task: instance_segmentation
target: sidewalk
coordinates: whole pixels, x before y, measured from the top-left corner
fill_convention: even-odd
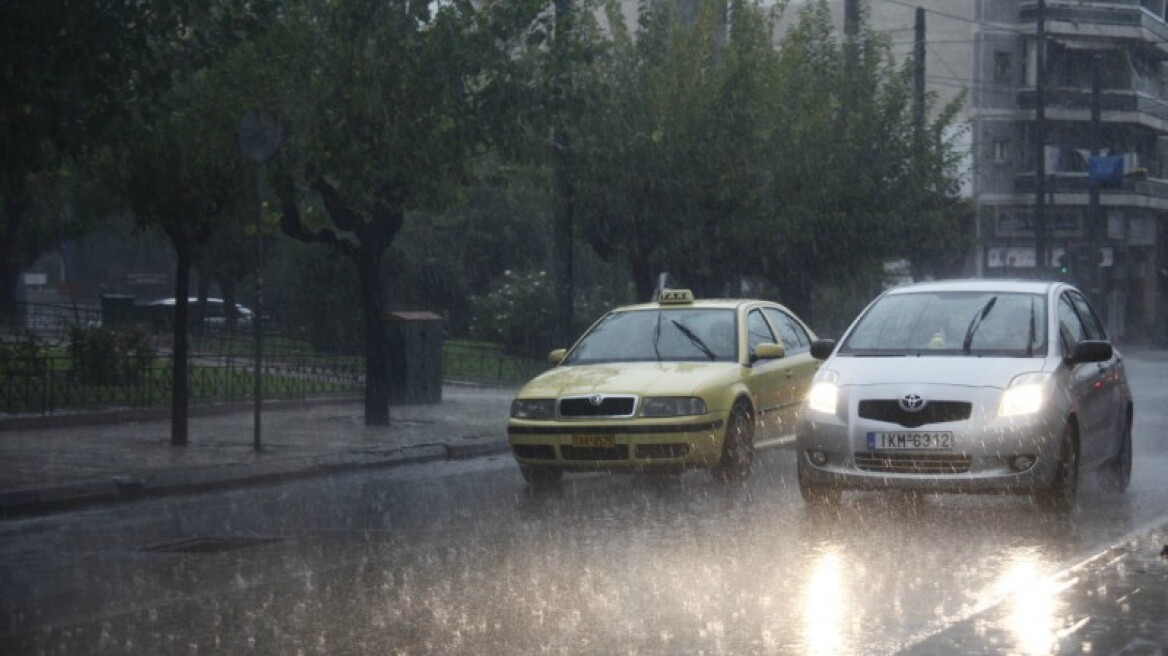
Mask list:
[[[506,422],[513,390],[445,384],[441,403],[391,407],[389,427],[365,427],[362,402],[265,403],[261,419],[261,451],[254,450],[254,407],[250,404],[210,408],[191,406],[187,447],[170,446],[170,421],[166,411],[126,413],[117,416],[69,415],[40,418],[0,418],[0,518],[42,513],[65,508],[318,474],[325,472],[476,456],[507,451]]]

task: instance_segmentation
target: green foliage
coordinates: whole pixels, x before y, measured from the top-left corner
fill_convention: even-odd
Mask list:
[[[552,349],[571,345],[554,343],[555,328],[554,307],[554,286],[547,271],[513,272],[508,269],[490,292],[472,300],[472,318],[469,330],[472,337],[501,345],[505,353],[528,358],[542,359]],[[574,330],[578,334],[592,322],[616,304],[600,287],[578,294],[574,300],[573,315],[579,318]]]
[[[894,258],[958,261],[967,244],[953,236],[967,233],[968,214],[958,206],[957,104],[938,109],[926,98],[931,119],[919,127],[914,121],[910,67],[894,60],[886,38],[863,27],[854,39],[837,34],[826,1],[808,2],[775,46],[779,9],[770,11],[759,2],[728,0],[730,21],[722,21],[722,2],[702,3],[699,13],[686,22],[674,15],[673,3],[641,3],[635,40],[616,11],[609,14],[618,27],[587,81],[596,88],[573,121],[572,156],[582,237],[604,258],[626,264],[642,300],[647,299],[657,272],[668,271],[705,296],[737,293],[739,280],[755,277],[773,282],[781,300],[800,313],[811,313],[815,287],[846,284]]]
[[[34,334],[29,333],[12,340],[6,340],[0,341],[0,376],[12,376],[16,377],[39,376],[45,374],[47,360],[48,348],[46,344]]]
[[[73,374],[83,383],[95,385],[120,385],[136,383],[149,369],[155,357],[145,332],[136,328],[120,332],[101,327],[74,327],[70,332],[67,350]]]

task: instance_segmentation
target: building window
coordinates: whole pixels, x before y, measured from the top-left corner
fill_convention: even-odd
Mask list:
[[[1010,143],[1008,139],[995,139],[993,142],[993,161],[996,163],[1005,163],[1009,161],[1009,145]]]
[[[995,51],[994,56],[993,82],[998,83],[1008,83],[1012,82],[1012,70],[1011,53],[1004,51]]]

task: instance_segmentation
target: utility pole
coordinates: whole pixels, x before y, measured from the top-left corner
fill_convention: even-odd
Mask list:
[[[925,62],[926,48],[925,10],[919,6],[915,11],[914,40],[914,84],[913,107],[914,126],[919,140],[923,137],[925,124],[925,90],[926,66]]]
[[[1037,7],[1035,90],[1035,101],[1034,145],[1036,156],[1034,219],[1036,267],[1040,277],[1045,277],[1044,269],[1049,267],[1048,257],[1046,204],[1045,119],[1045,69],[1046,65],[1045,48],[1045,0],[1038,0]]]
[[[1089,183],[1089,209],[1085,231],[1087,238],[1086,280],[1089,293],[1097,304],[1101,285],[1101,272],[1099,252],[1101,239],[1100,192],[1098,181],[1091,179]],[[1090,130],[1090,143],[1092,160],[1099,156],[1100,146],[1101,100],[1101,54],[1095,53],[1092,57],[1092,84]]]
[[[553,266],[556,310],[555,321],[557,345],[568,346],[572,340],[574,284],[573,267],[574,213],[572,196],[573,188],[568,169],[569,139],[565,128],[567,100],[568,37],[571,31],[572,0],[554,0],[555,13],[552,44],[556,69],[553,85],[553,122],[554,215],[553,226],[554,259]]]

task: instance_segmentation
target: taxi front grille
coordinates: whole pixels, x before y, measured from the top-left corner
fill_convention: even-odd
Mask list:
[[[560,447],[561,455],[565,461],[591,461],[628,460],[629,449],[628,445],[619,445],[601,448],[593,447],[577,447],[564,445]]]
[[[910,412],[901,408],[898,400],[861,400],[858,406],[858,414],[861,418],[898,424],[905,427],[912,428],[930,424],[967,420],[971,416],[972,404],[968,402],[952,401],[929,401],[920,411]]]
[[[636,404],[636,396],[613,396],[595,395],[593,396],[571,397],[561,398],[558,405],[558,414],[562,418],[632,417]]]
[[[855,452],[853,456],[856,467],[862,471],[880,473],[935,475],[956,474],[967,473],[971,466],[971,456],[964,454],[881,453],[864,452]]]
[[[686,456],[690,451],[690,445],[685,443],[668,443],[664,444],[653,444],[637,445],[635,452],[638,459],[659,459],[678,458]]]
[[[534,459],[555,460],[555,449],[550,445],[530,445],[518,444],[513,446],[514,453],[517,457],[525,459]]]

